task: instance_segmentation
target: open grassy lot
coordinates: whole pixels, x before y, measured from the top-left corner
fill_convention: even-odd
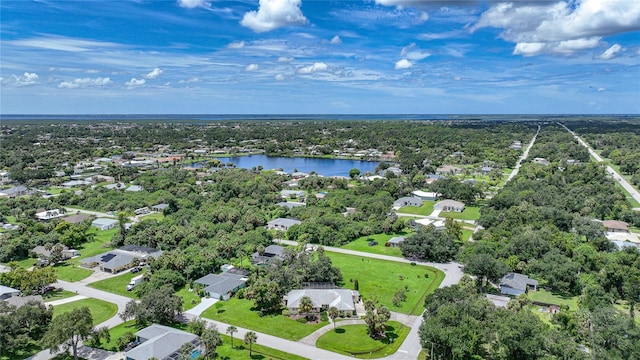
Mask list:
[[[152,213],[147,215],[141,216],[139,217],[141,221],[154,220],[158,221],[162,221],[164,218],[164,217],[163,213]]]
[[[422,266],[413,266],[409,264],[354,256],[327,252],[328,256],[332,259],[334,265],[339,267],[343,276],[345,287],[354,288],[350,280],[358,280],[360,293],[363,298],[373,300],[385,305],[392,311],[408,314],[419,315],[422,311],[425,297],[436,289],[444,278],[444,272],[433,268]],[[397,290],[405,288],[406,285],[409,290],[405,292],[407,299],[400,307],[393,306],[392,300]]]
[[[466,241],[465,242],[469,240],[473,233],[473,231],[471,230],[463,229],[462,232],[462,241]]]
[[[253,356],[249,357],[249,351],[248,346],[244,343],[242,338],[234,337],[234,347],[231,346],[231,338],[224,334],[226,328],[219,328],[218,330],[221,334],[223,344],[217,347],[217,359],[242,360],[267,359],[292,360],[304,360],[305,358],[260,345],[255,344],[252,346]],[[134,333],[141,329],[135,326],[135,321],[131,320],[116,326],[109,330],[111,338],[110,342],[101,344],[101,348],[110,351],[117,351],[117,339],[129,332]],[[186,331],[189,330],[184,325],[176,327]]]
[[[465,206],[464,210],[461,212],[441,212],[439,216],[442,217],[449,217],[454,219],[465,220],[478,220],[480,216],[480,207]]]
[[[104,231],[92,228],[87,233],[93,235],[93,241],[84,244],[82,248],[78,249],[81,256],[68,260],[67,262],[80,264],[80,260],[105,252],[114,248],[108,246],[108,245],[112,238],[118,231],[117,229],[112,229]]]
[[[554,304],[560,306],[568,306],[570,310],[577,310],[578,306],[578,296],[569,296],[562,294],[553,293],[549,291],[543,289],[539,289],[535,291],[529,291],[527,294],[530,300],[550,304]]]
[[[328,324],[328,320],[317,324],[308,324],[302,323],[281,315],[268,315],[261,317],[258,315],[258,311],[253,311],[253,302],[249,300],[243,299],[231,298],[230,300],[220,302],[206,310],[201,317],[212,319],[257,331],[291,340],[299,340],[310,334],[323,326]]]
[[[197,295],[190,291],[189,292],[189,287],[190,286],[186,285],[175,294],[182,299],[183,306],[183,310],[188,310],[194,307],[199,304],[201,300]]]
[[[390,238],[397,236],[408,236],[408,233],[401,233],[392,235],[384,234],[377,234],[368,236],[364,236],[357,239],[341,247],[342,248],[352,250],[392,256],[403,257],[399,248],[390,247],[386,247],[385,244]],[[370,246],[368,245],[371,240],[378,242],[378,245]]]
[[[126,287],[132,278],[139,275],[143,275],[144,271],[139,272],[134,274],[129,271],[125,271],[120,274],[116,276],[88,284],[88,286],[101,290],[124,296],[131,298],[138,299],[134,291],[127,291]]]
[[[422,206],[418,207],[408,206],[400,208],[397,212],[402,213],[414,214],[418,215],[422,215],[426,216],[430,215],[433,211],[434,206],[435,202],[433,201],[424,201]]]
[[[17,265],[18,267],[22,268],[27,269],[34,266],[38,260],[39,259],[33,258],[29,258],[18,261],[14,261]]]
[[[382,340],[374,340],[368,336],[366,325],[351,325],[339,326],[335,331],[331,331],[323,335],[316,341],[316,347],[353,357],[367,359],[384,357],[395,353],[408,334],[410,328],[395,321],[391,321],[387,323],[387,338]]]
[[[55,271],[57,278],[65,281],[74,282],[84,279],[91,275],[94,271],[84,268],[78,267],[74,265],[66,265],[60,264],[53,267]]]
[[[93,318],[93,324],[96,325],[105,321],[114,316],[117,312],[117,305],[98,299],[88,298],[55,306],[54,307],[54,317],[60,314],[74,310],[85,306],[89,308]]]
[[[54,301],[62,299],[71,297],[76,296],[76,293],[59,288],[53,291],[50,291],[42,295],[44,301],[47,302]]]

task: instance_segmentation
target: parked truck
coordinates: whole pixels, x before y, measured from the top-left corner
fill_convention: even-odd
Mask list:
[[[136,285],[140,284],[143,280],[143,275],[139,275],[133,278],[132,278],[128,285],[127,284],[126,290],[129,291],[133,290]]]

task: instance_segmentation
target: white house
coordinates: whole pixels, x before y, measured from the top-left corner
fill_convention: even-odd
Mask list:
[[[100,230],[107,230],[115,228],[118,224],[118,220],[114,219],[104,218],[96,218],[92,223],[92,225]]]
[[[454,211],[455,212],[462,212],[464,209],[465,205],[464,203],[449,199],[447,199],[436,203],[434,206],[434,209],[443,211],[448,212]]]

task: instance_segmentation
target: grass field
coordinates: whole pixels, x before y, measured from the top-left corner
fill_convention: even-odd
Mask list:
[[[387,338],[383,341],[373,339],[368,336],[366,325],[353,325],[339,326],[335,331],[331,331],[323,335],[317,340],[316,345],[319,348],[354,357],[367,359],[384,357],[395,353],[408,334],[410,328],[395,321],[391,321],[387,323]]]
[[[391,235],[385,234],[377,234],[369,236],[364,236],[357,239],[341,247],[342,248],[357,251],[393,256],[402,257],[401,252],[399,248],[392,247],[388,247],[384,246],[387,241],[393,237],[398,236],[407,236],[407,233],[402,233],[398,234]],[[379,245],[370,246],[367,244],[372,240],[377,241]]]
[[[577,310],[578,306],[578,296],[566,296],[562,294],[555,294],[543,289],[539,289],[535,291],[529,291],[527,294],[530,300],[544,303],[553,304],[560,306],[568,306],[570,310]]]
[[[54,307],[54,317],[66,312],[72,311],[84,306],[88,307],[93,317],[93,324],[96,325],[105,321],[114,316],[117,312],[117,305],[98,299],[88,298],[55,306]]]
[[[468,241],[473,233],[473,231],[471,230],[463,229],[462,232],[462,241]]]
[[[44,301],[47,302],[54,301],[62,299],[71,297],[76,296],[76,293],[59,288],[53,291],[50,291],[42,295]]]
[[[454,219],[465,220],[478,220],[480,216],[480,207],[466,206],[462,212],[441,212],[439,216],[442,217],[450,217]]]
[[[423,205],[419,207],[408,206],[400,208],[397,212],[401,213],[405,213],[412,214],[428,216],[429,215],[433,212],[435,203],[434,201],[423,201]]]
[[[75,266],[76,265],[55,265],[54,268],[57,278],[65,281],[74,282],[84,279],[91,275],[94,271],[87,269]]]
[[[138,218],[142,221],[153,220],[160,221],[164,220],[164,216],[163,213],[152,213],[148,215],[141,216]]]
[[[138,298],[134,291],[127,291],[126,287],[132,278],[139,275],[141,275],[145,272],[132,273],[128,271],[124,271],[124,272],[116,276],[88,284],[88,286],[101,290],[124,296],[131,298],[136,299]]]
[[[328,324],[328,320],[317,324],[309,324],[301,323],[287,317],[280,315],[269,315],[260,317],[257,311],[253,311],[253,302],[249,300],[243,299],[232,298],[229,300],[220,302],[206,310],[202,315],[203,317],[219,321],[276,336],[291,340],[299,340],[310,334],[323,326]]]
[[[188,310],[194,307],[200,303],[201,299],[196,295],[193,292],[189,291],[189,287],[190,286],[186,285],[175,294],[182,299],[183,306],[183,310]]]
[[[332,260],[334,265],[340,268],[344,281],[344,287],[353,288],[352,279],[357,279],[359,284],[359,292],[364,299],[371,299],[385,305],[392,311],[408,314],[418,315],[423,311],[424,298],[436,289],[444,278],[444,272],[433,268],[422,266],[413,266],[409,264],[354,256],[336,253],[326,252]],[[396,291],[406,286],[410,289],[406,293],[407,300],[399,307],[393,306],[392,300]]]
[[[234,348],[231,347],[231,338],[224,334],[226,328],[219,328],[218,330],[224,343],[218,347],[216,352],[219,359],[240,360],[268,359],[291,360],[304,360],[305,358],[256,344],[252,346],[253,352],[253,356],[249,358],[248,346],[244,343],[242,338],[234,337]],[[109,330],[111,338],[110,342],[102,344],[100,348],[111,351],[117,351],[117,339],[129,332],[134,333],[141,329],[135,327],[135,321],[131,320],[116,326]],[[188,331],[185,326],[178,327],[183,330]]]

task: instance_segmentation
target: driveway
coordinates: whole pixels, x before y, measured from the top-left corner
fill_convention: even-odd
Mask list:
[[[200,304],[189,310],[185,311],[185,314],[191,316],[198,317],[207,309],[212,306],[219,301],[218,299],[210,298],[202,298]]]

